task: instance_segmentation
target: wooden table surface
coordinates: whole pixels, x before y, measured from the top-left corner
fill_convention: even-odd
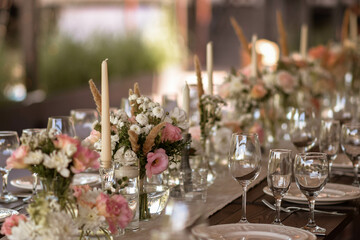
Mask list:
[[[326,236],[322,237],[318,236],[318,239],[331,240],[331,239],[342,240],[351,240],[360,239],[360,224],[359,207],[360,199],[349,201],[336,205],[322,206],[315,206],[315,209],[324,210],[343,212],[347,214],[342,216],[319,213],[315,213],[315,220],[318,226],[326,228]],[[263,223],[270,224],[274,219],[276,212],[270,209],[262,203],[262,199],[265,199],[271,203],[274,203],[274,198],[265,194],[262,189],[267,185],[266,179],[248,191],[247,198],[247,218],[250,223]],[[242,197],[239,198],[230,203],[222,209],[209,217],[209,224],[212,225],[238,223],[241,217]],[[281,218],[284,225],[295,227],[300,227],[305,226],[308,220],[309,212],[300,211],[289,213],[281,212]],[[333,176],[331,180],[332,183],[352,184],[353,178],[348,176]],[[282,207],[295,206],[305,206],[282,201]]]

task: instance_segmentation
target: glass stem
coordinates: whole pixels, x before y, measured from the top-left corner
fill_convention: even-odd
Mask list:
[[[331,171],[333,162],[331,161],[334,161],[330,159],[330,157],[328,157],[329,159],[329,167],[328,178],[328,182],[330,182],[332,176]]]
[[[280,198],[276,198],[276,217],[274,221],[274,224],[281,224],[280,210],[282,199]]]
[[[247,188],[247,184],[242,184],[243,193],[242,198],[242,217],[240,221],[240,223],[248,223],[246,216],[246,200]]]
[[[359,163],[357,162],[358,163],[354,163],[354,181],[352,185],[358,187],[359,187],[358,172],[359,167]]]
[[[312,199],[309,199],[309,210],[310,208],[309,216],[309,220],[307,226],[311,228],[315,227],[316,225],[314,217],[315,200],[314,198],[310,198]]]
[[[38,175],[37,173],[33,173],[32,175],[33,179],[32,194],[33,196],[37,195],[37,189]]]
[[[3,182],[2,189],[2,196],[4,196],[8,194],[7,187],[8,173],[6,173],[2,175]]]

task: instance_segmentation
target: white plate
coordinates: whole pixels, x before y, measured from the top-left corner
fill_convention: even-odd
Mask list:
[[[298,228],[285,226],[281,226],[270,224],[229,224],[209,226],[200,225],[193,228],[192,233],[197,237],[201,239],[222,240],[292,240],[315,240],[316,236],[309,232]]]
[[[0,208],[0,222],[4,222],[6,218],[12,215],[16,215],[20,213],[19,212],[15,210],[6,208]]]
[[[99,174],[89,173],[78,173],[80,174],[75,174],[73,180],[72,185],[87,185],[85,184],[94,185],[99,184],[101,181]],[[15,187],[28,190],[32,190],[32,183],[33,179],[32,176],[25,176],[27,177],[23,177],[16,179],[14,179],[10,181],[11,185],[15,186]],[[37,189],[40,190],[43,188],[38,183]]]
[[[334,161],[332,166],[332,170],[345,170],[353,172],[353,165],[349,158],[344,154],[339,154],[337,158]]]
[[[360,190],[359,188],[348,185],[329,183],[328,182],[323,190],[316,199],[316,205],[328,205],[341,203],[350,200],[356,199],[360,197]],[[284,196],[283,200],[290,202],[301,204],[308,204],[307,198],[303,195],[294,182],[291,183],[289,191]],[[263,189],[265,194],[272,196],[272,192],[268,186]]]

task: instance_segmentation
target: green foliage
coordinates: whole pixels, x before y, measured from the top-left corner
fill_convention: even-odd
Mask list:
[[[57,36],[50,39],[39,47],[39,80],[42,88],[51,93],[84,85],[86,85],[90,78],[96,79],[100,79],[101,73],[100,63],[108,57],[108,69],[110,77],[128,77],[143,73],[150,73],[157,72],[160,68],[164,60],[164,56],[161,51],[152,48],[144,43],[138,35],[133,35],[126,38],[114,38],[106,36],[94,36],[91,41],[85,42],[78,42],[66,36]]]

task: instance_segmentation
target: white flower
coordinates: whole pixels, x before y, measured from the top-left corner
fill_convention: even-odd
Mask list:
[[[276,83],[276,74],[272,73],[267,74],[263,75],[263,79],[265,86],[269,88],[273,88],[273,87]]]
[[[35,230],[36,227],[34,222],[29,220],[27,222],[20,220],[19,223],[19,225],[12,228],[11,230],[12,234],[9,236],[8,237],[9,240],[31,240],[36,239]]]
[[[44,165],[49,168],[51,169],[55,169],[64,177],[69,177],[70,173],[69,169],[67,168],[71,160],[63,151],[57,151],[59,152],[54,152],[50,154],[50,157],[46,155],[44,155]]]
[[[125,127],[125,123],[121,121],[119,121],[117,125],[117,128],[121,129],[124,125]]]
[[[116,116],[112,115],[110,117],[110,123],[114,125],[117,125],[119,120]]]
[[[186,112],[183,110],[177,107],[176,107],[170,112],[169,116],[174,122],[175,120],[175,125],[182,129],[186,129],[189,128],[189,124],[187,120]],[[170,123],[172,123],[171,121]]]
[[[99,229],[105,222],[105,217],[100,215],[99,215],[98,211],[96,207],[92,208],[89,208],[91,207],[85,205],[85,206],[80,205],[79,208],[78,216],[76,219],[76,223],[78,228],[83,227],[83,230],[87,231],[91,231],[95,234]]]
[[[117,144],[119,140],[119,136],[117,134],[115,135],[111,135],[111,149],[114,150],[116,146],[116,144]]]
[[[71,215],[63,211],[59,212],[51,212],[48,214],[47,221],[49,231],[46,237],[49,239],[55,240],[70,239],[78,233],[78,229],[71,216]]]
[[[156,107],[152,110],[152,112],[154,115],[156,117],[161,119],[163,117],[164,113],[164,109],[158,106]]]
[[[132,101],[136,100],[138,97],[138,95],[137,94],[133,94],[129,96],[129,100]]]
[[[148,107],[152,109],[153,108],[157,107],[157,104],[153,102],[149,102]]]
[[[120,147],[122,148],[118,149],[114,155],[114,160],[120,162],[122,161],[124,157],[124,153],[125,147]]]
[[[150,124],[146,126],[141,129],[142,132],[146,134],[148,134],[151,130],[153,127],[153,126],[154,125]]]
[[[130,126],[130,130],[134,131],[138,136],[141,132],[141,129],[138,125],[134,124]]]
[[[102,143],[100,138],[98,141],[94,143],[94,148],[97,150],[101,150]]]
[[[54,139],[60,132],[56,129],[55,128],[51,128],[48,133],[48,135],[50,139]]]
[[[136,117],[136,120],[139,124],[144,126],[148,124],[148,119],[146,115],[141,113],[142,114],[138,114]]]
[[[77,148],[76,145],[72,144],[67,144],[65,148],[63,149],[68,156],[70,157],[77,152]]]
[[[118,110],[116,114],[118,117],[120,121],[126,122],[128,120],[128,116],[124,110],[123,109],[119,109],[121,110]]]
[[[141,98],[136,99],[137,104],[142,104],[143,102],[143,97],[139,97]]]
[[[89,191],[88,191],[81,196],[88,202],[94,203],[94,204],[96,203],[96,199],[100,194],[102,191],[102,190],[98,188],[95,188],[93,189]]]
[[[136,163],[138,159],[136,153],[129,149],[125,152],[124,157],[124,158],[127,164],[125,165],[131,165]]]
[[[25,158],[24,159],[24,163],[29,165],[33,165],[40,164],[42,161],[44,157],[42,152],[40,150],[36,150],[36,151],[29,152]]]

